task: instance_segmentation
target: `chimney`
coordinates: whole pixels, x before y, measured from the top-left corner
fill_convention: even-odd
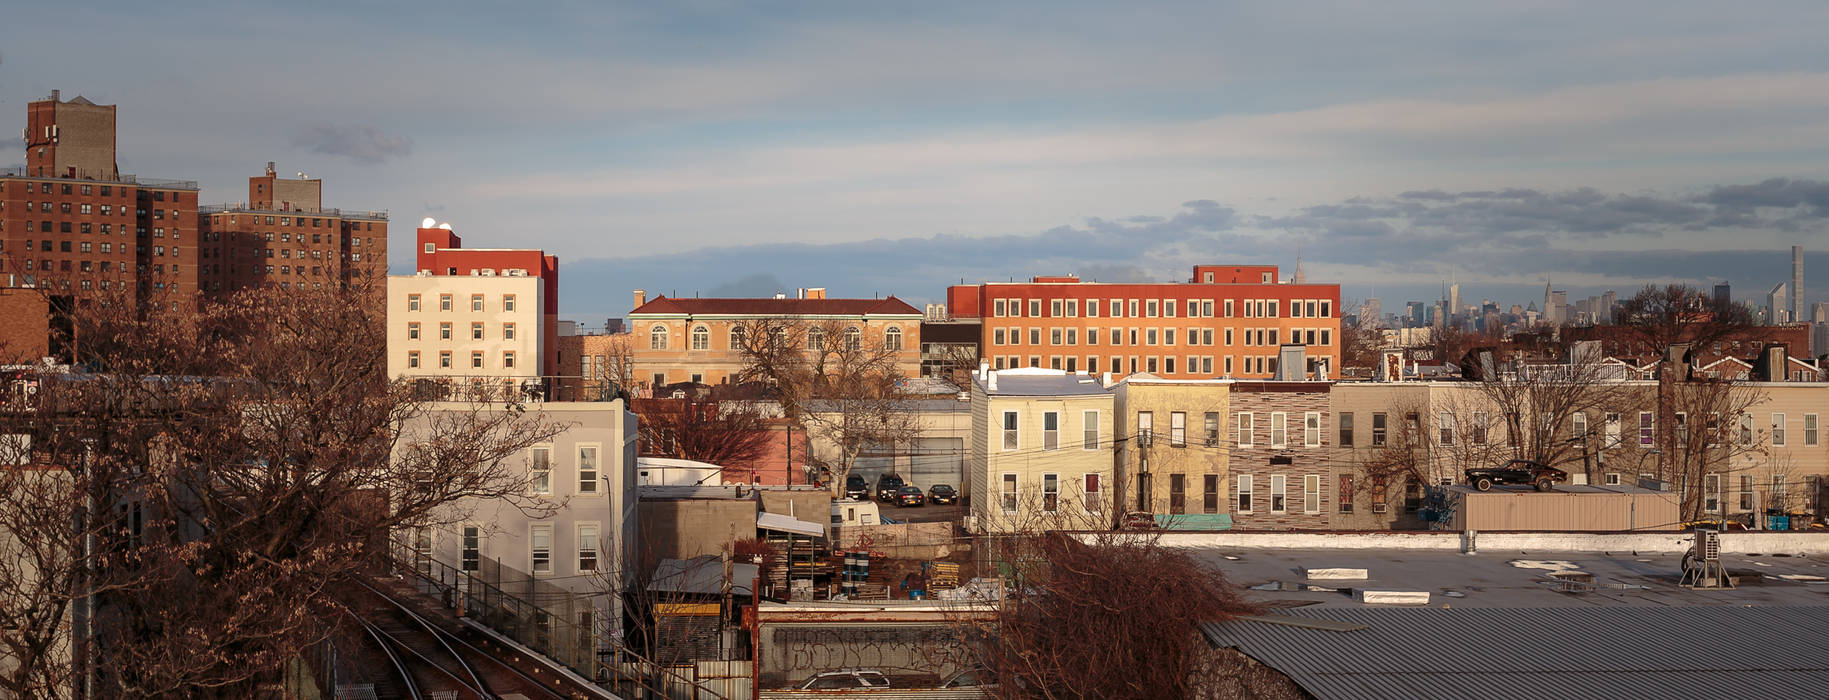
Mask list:
[[[634,308],[639,308],[646,303],[646,291],[642,289],[635,289],[633,292],[633,296]]]
[[[1761,365],[1758,373],[1764,375],[1765,381],[1780,382],[1786,380],[1787,370],[1786,366],[1788,351],[1786,344],[1768,344],[1761,353]]]
[[[51,92],[51,101],[56,102],[60,102],[60,90],[54,88]]]
[[[1303,345],[1284,344],[1279,349],[1277,365],[1274,377],[1276,381],[1302,381],[1305,377],[1305,351]]]
[[[807,288],[804,290],[805,294],[804,298],[809,299],[826,299],[826,288],[820,287],[816,287],[814,288]]]
[[[266,165],[265,174],[268,177],[272,177],[276,176],[276,162],[272,161],[268,161]]]
[[[987,392],[994,392],[998,389],[997,382],[997,372],[994,369],[987,374]]]
[[[1106,387],[1111,387],[1113,384],[1113,374],[1110,372],[1105,372],[1102,376],[1102,384]]]

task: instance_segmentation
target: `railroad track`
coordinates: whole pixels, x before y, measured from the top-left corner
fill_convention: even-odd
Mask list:
[[[371,637],[390,659],[401,682],[400,687],[384,689],[381,682],[376,682],[376,697],[409,700],[494,700],[504,694],[519,694],[528,698],[552,698],[556,700],[587,696],[581,693],[567,694],[486,652],[422,616],[387,592],[366,582],[358,582],[372,597],[370,606],[352,609]]]

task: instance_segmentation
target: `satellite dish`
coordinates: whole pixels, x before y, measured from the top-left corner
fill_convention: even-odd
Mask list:
[[[442,223],[438,225],[438,228],[445,230],[451,230],[452,228],[449,223]]]
[[[425,217],[422,221],[420,228],[431,228],[435,227],[437,222],[431,217]]]

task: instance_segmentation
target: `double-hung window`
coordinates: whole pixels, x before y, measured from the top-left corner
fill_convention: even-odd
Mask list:
[[[1272,513],[1283,513],[1287,511],[1286,492],[1286,476],[1282,474],[1271,475],[1271,504],[1270,509]]]
[[[1170,441],[1170,447],[1186,447],[1186,442],[1185,436],[1186,428],[1186,412],[1171,412]]]
[[[595,446],[579,446],[578,451],[578,484],[577,493],[582,494],[599,494],[598,480],[599,476],[599,448]]]
[[[1043,412],[1043,442],[1042,449],[1046,451],[1056,450],[1059,446],[1060,413],[1052,411]]]
[[[597,571],[599,562],[599,525],[595,523],[580,523],[576,525],[577,571],[582,572]]]
[[[1002,451],[1016,451],[1019,446],[1019,414],[1015,411],[1004,411],[1002,415]]]
[[[548,494],[552,493],[551,484],[551,476],[550,447],[532,447],[530,457],[530,490],[535,494]]]
[[[530,531],[531,571],[536,574],[549,574],[553,572],[552,564],[553,526],[549,523],[531,524]]]

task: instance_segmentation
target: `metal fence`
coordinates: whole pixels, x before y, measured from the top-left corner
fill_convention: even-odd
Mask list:
[[[670,665],[656,663],[623,645],[620,639],[602,634],[591,595],[571,591],[493,560],[480,560],[476,571],[465,571],[415,550],[406,542],[395,542],[391,563],[396,572],[406,575],[420,593],[435,598],[479,624],[545,656],[574,673],[624,695],[642,698],[668,698],[672,700],[720,700],[732,696],[719,692],[748,684],[733,684],[730,667],[703,668],[704,664]]]

